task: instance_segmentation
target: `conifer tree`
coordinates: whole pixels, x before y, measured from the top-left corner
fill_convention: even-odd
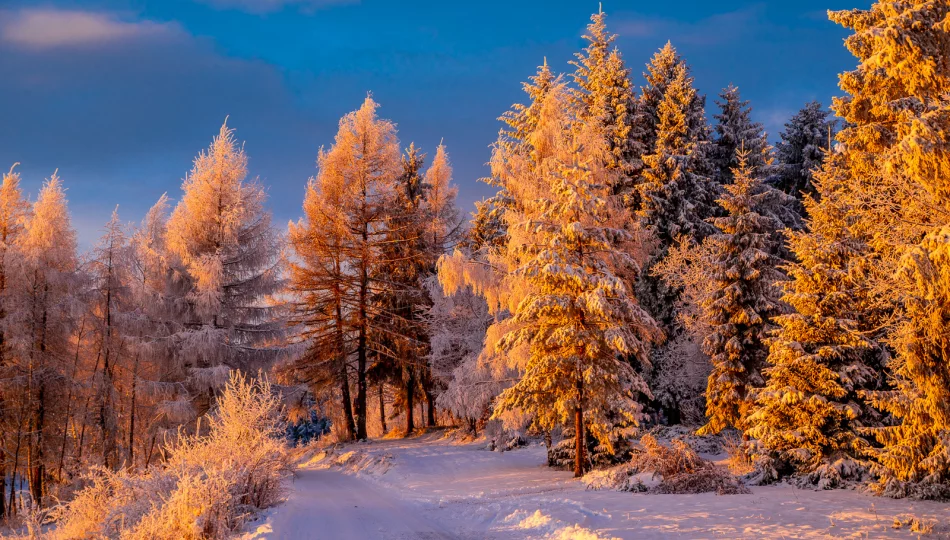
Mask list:
[[[887,366],[897,390],[872,394],[875,405],[894,415],[901,423],[874,430],[882,449],[874,454],[882,466],[881,488],[894,495],[948,496],[949,470],[947,389],[950,385],[947,373],[947,311],[948,288],[945,227],[950,219],[946,183],[948,167],[948,113],[946,96],[950,90],[950,64],[945,53],[950,47],[950,7],[946,3],[915,0],[893,2],[877,2],[867,10],[831,12],[830,19],[854,31],[845,44],[860,62],[856,70],[841,75],[841,88],[848,94],[835,100],[834,109],[848,124],[839,135],[844,182],[857,226],[865,231],[876,262],[868,284],[889,303],[894,314],[887,339],[898,355]]]
[[[674,68],[675,75],[666,87],[663,99],[658,108],[658,127],[654,152],[644,158],[645,170],[636,188],[639,204],[636,215],[642,227],[651,233],[656,249],[638,285],[638,297],[654,317],[669,330],[675,323],[674,305],[678,294],[653,276],[652,267],[666,256],[668,250],[680,237],[687,237],[699,242],[715,230],[706,220],[714,215],[715,186],[709,179],[701,174],[703,154],[699,147],[702,143],[691,134],[690,115],[696,101],[696,93],[685,64],[679,63]]]
[[[602,12],[593,15],[584,38],[588,43],[584,51],[576,54],[576,61],[572,62],[576,69],[573,78],[577,86],[574,96],[579,112],[579,121],[583,123],[598,123],[606,136],[609,152],[607,166],[619,170],[617,185],[611,186],[612,196],[627,196],[632,183],[629,176],[633,171],[633,162],[641,157],[636,155],[631,132],[636,102],[629,70],[626,66],[618,49],[610,49],[617,37],[606,30],[606,14]]]
[[[268,299],[281,288],[279,264],[281,255],[279,237],[271,225],[271,214],[263,207],[267,195],[256,181],[247,182],[247,156],[234,137],[234,132],[225,122],[209,148],[198,155],[182,186],[183,196],[168,220],[166,241],[170,254],[177,258],[180,275],[185,282],[184,309],[180,316],[187,323],[179,336],[183,343],[179,354],[188,370],[191,384],[198,395],[209,399],[214,391],[226,382],[229,369],[254,369],[274,359],[278,350],[276,341],[282,328],[275,308]],[[211,405],[206,401],[199,408],[201,413]]]
[[[42,187],[23,230],[19,262],[13,293],[20,311],[10,336],[14,338],[17,375],[24,381],[20,406],[27,429],[27,464],[30,494],[35,506],[43,507],[48,489],[47,484],[51,478],[56,448],[53,435],[64,398],[65,365],[74,323],[73,316],[76,306],[76,280],[77,263],[75,234],[71,226],[64,189],[58,176],[54,174]]]
[[[716,433],[729,426],[745,429],[752,402],[752,390],[763,385],[761,371],[764,366],[766,354],[765,340],[773,325],[770,319],[781,311],[775,282],[781,278],[770,245],[776,230],[782,227],[781,223],[760,212],[762,194],[759,188],[761,181],[748,165],[746,152],[740,152],[738,168],[734,170],[734,182],[724,187],[725,192],[719,202],[729,215],[712,220],[720,232],[707,240],[712,245],[711,276],[713,293],[702,301],[710,330],[703,343],[703,350],[711,359],[712,371],[709,376],[706,394],[707,424],[701,428],[700,433]]]
[[[829,118],[831,111],[822,107],[821,103],[814,101],[809,103],[792,117],[780,134],[781,140],[776,146],[775,186],[785,192],[802,200],[804,194],[815,194],[814,174],[820,168],[829,152],[837,121]]]
[[[653,56],[644,75],[646,83],[642,88],[636,104],[631,134],[633,156],[647,156],[656,152],[661,119],[660,106],[666,98],[668,86],[679,76],[678,71],[684,71],[682,77],[692,83],[689,67],[673,46],[669,42]],[[691,140],[700,144],[709,140],[708,128],[705,118],[705,97],[693,91],[688,102],[684,104],[684,112],[687,137]],[[635,182],[640,182],[639,178],[647,164],[642,162],[633,162],[633,175]],[[635,211],[640,205],[635,198],[631,203]]]
[[[840,188],[840,164],[830,163],[823,172],[816,171],[816,195],[804,198],[809,217],[807,231],[790,232],[788,236],[795,262],[785,266],[790,280],[782,282],[784,293],[782,300],[795,311],[772,318],[779,328],[769,341],[768,367],[764,371],[768,383],[755,394],[756,407],[749,419],[749,434],[780,460],[793,466],[796,474],[809,483],[824,488],[836,487],[849,476],[861,477],[871,448],[862,433],[864,428],[880,425],[881,419],[867,402],[864,392],[878,389],[882,383],[881,373],[887,352],[876,343],[888,314],[866,283],[875,258],[869,249],[865,231],[855,225],[847,198]]]
[[[366,439],[367,387],[367,372],[369,367],[374,316],[373,307],[374,293],[384,286],[375,270],[379,265],[389,232],[386,221],[391,212],[401,171],[395,125],[376,116],[377,104],[371,97],[367,97],[360,108],[342,118],[333,146],[328,150],[321,150],[318,160],[319,174],[308,190],[308,199],[313,201],[315,211],[322,212],[337,239],[326,245],[318,245],[311,249],[302,245],[320,234],[320,222],[308,214],[309,223],[298,224],[297,237],[293,242],[298,254],[305,253],[308,259],[294,285],[299,291],[312,291],[318,294],[339,294],[343,309],[340,323],[333,324],[352,340],[350,346],[341,349],[339,335],[329,345],[353,355],[355,361],[356,391],[353,410],[356,439]],[[340,283],[325,292],[321,266],[333,270],[326,279]],[[306,281],[311,271],[319,280],[311,285]],[[334,250],[342,254],[337,269],[337,255],[326,250]],[[319,308],[321,300],[317,299],[317,304],[307,309]],[[308,357],[306,361],[316,362],[321,359]],[[329,204],[338,204],[330,213]]]
[[[8,334],[10,330],[9,311],[13,308],[8,288],[8,281],[12,276],[18,252],[18,243],[29,215],[30,207],[20,188],[20,175],[14,171],[15,165],[4,176],[0,188],[0,379],[3,385],[0,389],[0,429],[4,435],[0,437],[0,478],[6,479],[7,466],[12,462],[7,450],[17,444],[11,440],[10,434],[18,433],[13,416],[8,413],[8,396],[14,399],[14,394],[18,389],[8,371],[13,366],[13,360],[10,356]],[[5,490],[5,482],[1,482],[0,489],[0,521],[4,517],[6,509]],[[15,401],[10,399],[11,404]]]
[[[715,101],[721,112],[715,116],[714,138],[710,152],[710,158],[715,171],[715,180],[721,184],[729,184],[732,180],[732,171],[738,167],[738,152],[743,149],[747,154],[747,166],[763,175],[768,174],[767,167],[771,161],[770,155],[771,149],[762,124],[751,121],[752,110],[748,100],[742,100],[738,87],[731,85],[720,93],[720,100]]]
[[[560,87],[545,98],[539,130],[530,138],[535,148],[545,145],[550,156],[538,163],[539,180],[550,187],[545,197],[537,202],[539,212],[516,226],[539,240],[525,245],[525,261],[515,272],[532,286],[513,313],[514,326],[497,344],[499,351],[527,347],[528,355],[523,377],[499,396],[495,415],[517,408],[535,415],[538,426],[547,429],[573,420],[575,428],[575,477],[584,472],[584,434],[587,428],[601,441],[608,441],[608,412],[616,412],[634,424],[642,419],[641,404],[636,401],[639,392],[650,395],[641,377],[618,356],[631,355],[646,364],[649,344],[659,333],[652,319],[634,302],[626,283],[613,274],[607,260],[628,257],[615,247],[615,236],[624,233],[608,226],[610,207],[604,144],[597,126],[573,135],[571,131],[572,118],[563,111],[570,110]]]

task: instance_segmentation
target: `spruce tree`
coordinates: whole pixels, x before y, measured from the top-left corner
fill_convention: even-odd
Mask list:
[[[646,83],[642,88],[637,100],[633,122],[630,132],[633,156],[641,156],[641,161],[634,161],[632,174],[635,183],[639,183],[641,174],[648,165],[642,161],[642,157],[656,152],[661,120],[660,106],[666,98],[668,88],[679,75],[680,70],[684,72],[683,77],[692,85],[692,80],[689,67],[669,41],[665,46],[653,56],[644,75]],[[709,129],[705,119],[705,96],[694,92],[684,107],[686,132],[689,139],[695,142],[699,148],[709,139]],[[639,209],[639,201],[635,198],[629,202],[634,210]]]
[[[774,327],[771,318],[781,312],[776,283],[782,276],[777,269],[771,246],[775,232],[783,224],[761,212],[763,194],[760,189],[761,181],[748,164],[746,152],[739,151],[738,168],[733,171],[734,182],[724,187],[725,191],[719,203],[729,215],[712,220],[720,232],[707,240],[712,246],[710,279],[713,283],[713,293],[703,300],[702,307],[706,314],[710,330],[703,342],[703,350],[711,359],[713,372],[709,375],[706,396],[707,424],[701,428],[700,433],[717,433],[730,426],[745,430],[753,398],[753,389],[763,385],[761,371],[765,364],[766,350],[764,343],[769,333]]]
[[[785,128],[780,134],[781,140],[776,146],[775,186],[786,193],[800,199],[806,194],[815,194],[814,175],[824,162],[830,148],[837,121],[829,118],[831,111],[822,107],[821,103],[814,101],[807,104],[785,124]]]
[[[854,31],[845,44],[860,62],[856,70],[841,75],[841,87],[847,95],[835,99],[834,109],[848,124],[837,137],[841,144],[842,172],[856,225],[864,230],[873,253],[874,271],[866,281],[892,309],[887,342],[897,353],[887,367],[896,390],[872,394],[874,403],[899,420],[899,425],[879,428],[873,432],[883,448],[874,453],[881,466],[881,488],[894,495],[950,496],[948,436],[950,429],[947,389],[950,385],[947,350],[948,290],[945,224],[950,220],[947,191],[948,165],[948,134],[950,130],[946,96],[950,90],[950,6],[944,2],[905,0],[875,3],[867,10],[832,12],[830,19]]]
[[[606,14],[602,12],[593,15],[584,38],[588,43],[584,51],[576,54],[576,61],[572,62],[576,69],[573,78],[577,87],[574,95],[579,112],[579,123],[598,123],[606,137],[609,150],[607,166],[619,170],[617,185],[611,186],[612,195],[622,197],[629,194],[634,163],[638,158],[631,134],[636,102],[629,70],[626,66],[618,49],[610,49],[617,37],[606,30]]]
[[[881,372],[887,353],[874,341],[886,321],[887,311],[881,309],[879,298],[868,287],[869,266],[875,262],[864,231],[855,225],[847,199],[841,191],[840,165],[832,163],[822,172],[816,171],[816,195],[804,198],[809,217],[806,231],[790,232],[787,237],[796,262],[785,266],[789,279],[781,283],[784,291],[783,301],[795,311],[773,318],[779,328],[769,341],[768,367],[764,371],[768,383],[755,394],[755,410],[750,417],[748,434],[760,441],[769,455],[789,464],[803,481],[824,488],[836,487],[849,477],[858,479],[865,470],[871,447],[863,434],[863,428],[880,425],[881,417],[867,402],[864,392],[878,389],[882,383]]]
[[[714,137],[710,152],[710,157],[715,173],[714,179],[721,184],[732,183],[732,171],[738,167],[738,152],[743,149],[747,156],[747,166],[763,175],[767,175],[771,149],[762,124],[751,120],[752,110],[748,100],[742,100],[738,88],[731,85],[719,93],[720,100],[715,100],[721,111],[715,116]]]

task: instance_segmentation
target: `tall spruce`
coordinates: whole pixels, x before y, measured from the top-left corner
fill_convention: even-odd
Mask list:
[[[732,183],[734,169],[738,168],[738,151],[743,150],[747,155],[747,166],[764,176],[771,172],[767,169],[771,161],[771,149],[762,124],[751,120],[752,109],[747,100],[743,100],[737,87],[730,85],[719,94],[720,99],[715,101],[721,111],[715,117],[714,135],[710,155],[716,180],[721,184]]]
[[[763,200],[768,193],[760,191],[762,181],[749,166],[746,152],[740,151],[733,183],[724,187],[725,192],[719,202],[728,215],[712,220],[720,233],[710,237],[712,294],[702,301],[711,332],[703,341],[703,349],[713,362],[706,392],[706,407],[707,423],[700,429],[700,433],[717,433],[730,426],[745,430],[752,403],[754,389],[763,385],[762,373],[767,350],[764,344],[769,333],[774,327],[771,318],[781,312],[775,282],[783,277],[777,268],[771,244],[777,230],[782,228],[782,223],[761,211]]]
[[[591,22],[584,37],[588,44],[584,51],[575,54],[576,60],[571,62],[576,68],[573,78],[577,88],[574,95],[579,112],[580,123],[597,123],[605,135],[609,151],[607,166],[619,170],[615,185],[610,186],[612,195],[620,197],[628,196],[632,185],[631,175],[634,168],[634,161],[639,159],[631,134],[632,125],[635,114],[635,94],[629,72],[617,47],[611,48],[617,36],[609,33],[606,27],[606,14],[601,11],[591,16]]]
[[[817,100],[807,104],[788,121],[780,135],[781,141],[776,144],[775,186],[786,193],[800,199],[806,194],[814,194],[816,190],[814,178],[829,153],[837,125],[837,120],[828,118],[832,113],[830,109],[826,109]]]

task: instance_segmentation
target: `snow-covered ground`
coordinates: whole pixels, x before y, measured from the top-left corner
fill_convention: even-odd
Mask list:
[[[950,504],[878,498],[852,491],[807,491],[788,486],[754,487],[752,495],[662,495],[588,490],[568,473],[546,468],[543,445],[502,453],[486,451],[481,443],[459,445],[429,435],[415,439],[382,441],[350,445],[331,455],[320,454],[300,467],[286,503],[249,525],[245,540],[276,539],[552,539],[565,540],[685,538],[918,538],[909,526],[894,529],[895,518],[913,518],[934,528],[931,537],[950,537]]]

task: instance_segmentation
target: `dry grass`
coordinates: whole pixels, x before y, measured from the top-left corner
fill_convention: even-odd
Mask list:
[[[156,467],[139,474],[98,469],[86,476],[87,486],[69,503],[55,509],[51,515],[59,524],[48,536],[57,539],[91,538],[169,540],[226,539],[257,511],[277,503],[281,496],[281,481],[290,470],[290,455],[282,437],[279,399],[266,381],[252,381],[235,374],[228,383],[218,401],[218,409],[210,418],[210,428],[207,435],[182,436],[170,449],[171,457],[162,467]]]
[[[749,453],[746,445],[738,435],[733,434],[723,438],[723,448],[727,454],[728,458],[728,468],[731,473],[736,476],[743,476],[751,473],[756,469],[752,455]]]

